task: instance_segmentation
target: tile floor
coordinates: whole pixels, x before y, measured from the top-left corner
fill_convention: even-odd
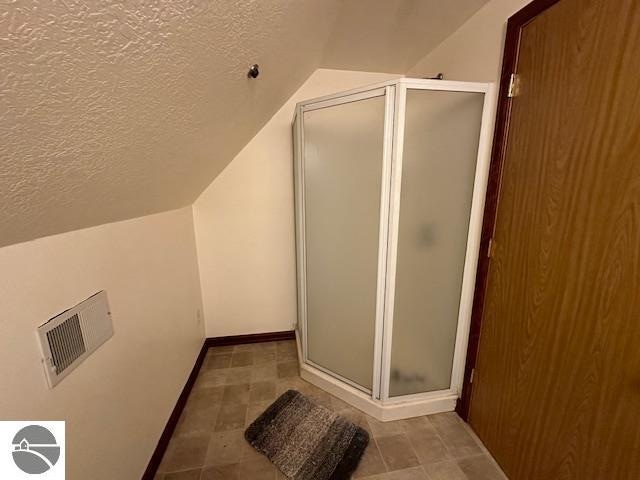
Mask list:
[[[477,438],[455,413],[440,414],[393,422],[379,422],[320,389],[299,378],[295,341],[287,341],[211,348],[209,351],[157,474],[155,480],[276,480],[285,478],[265,457],[254,450],[243,438],[243,431],[276,397],[292,387],[325,406],[334,410],[367,430],[372,438],[353,478],[365,480],[492,480],[505,478]]]

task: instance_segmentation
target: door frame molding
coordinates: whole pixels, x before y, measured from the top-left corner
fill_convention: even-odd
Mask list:
[[[512,99],[508,97],[511,76],[516,70],[522,29],[533,19],[561,0],[534,0],[511,16],[507,23],[500,79],[494,132],[480,243],[480,253],[477,266],[471,320],[464,373],[462,392],[456,404],[456,411],[466,422],[468,418],[472,393],[472,373],[476,366],[488,279],[490,260],[488,253],[490,240],[494,234],[503,166],[506,148],[511,111]]]

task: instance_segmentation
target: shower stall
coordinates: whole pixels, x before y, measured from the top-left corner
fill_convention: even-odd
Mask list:
[[[298,103],[293,121],[298,293],[298,346],[302,377],[382,421],[452,410],[461,391],[489,162],[490,119],[493,97],[491,84],[404,78]]]

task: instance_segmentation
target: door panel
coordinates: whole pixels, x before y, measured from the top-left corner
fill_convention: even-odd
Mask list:
[[[634,0],[608,1],[561,0],[523,27],[517,65],[520,89],[512,104],[494,236],[495,246],[490,266],[469,420],[472,426],[511,479],[640,479],[640,232],[640,4]]]
[[[385,96],[379,96],[304,112],[304,168],[306,251],[307,339],[309,360],[367,389],[372,389],[373,371],[374,333],[376,313],[377,277],[384,134]]]
[[[390,397],[447,389],[450,388],[469,222],[484,98],[484,93],[435,91],[407,89],[406,106],[395,291],[390,383]]]

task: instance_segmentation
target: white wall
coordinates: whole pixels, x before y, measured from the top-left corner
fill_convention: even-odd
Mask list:
[[[5,420],[66,420],[67,476],[68,480],[124,480],[140,478],[204,341],[203,324],[196,317],[201,305],[191,207],[164,213],[72,232],[0,248],[0,339],[0,383],[3,387],[0,397],[0,419]],[[115,329],[114,336],[52,390],[48,389],[41,364],[35,328],[53,316],[102,289],[108,293]]]
[[[443,72],[447,80],[456,80],[497,82],[499,78],[507,19],[524,6],[531,0],[492,0],[483,7],[452,34],[411,68],[407,71],[407,76],[421,76],[432,75],[438,72]]]
[[[320,69],[313,73],[298,91],[292,96],[203,193],[193,206],[207,337],[289,330],[296,321],[296,297],[295,252],[291,122],[295,103],[302,100],[387,80],[399,75]]]
[[[207,337],[291,329],[296,320],[295,273],[291,128],[290,123],[294,106],[297,101],[388,79],[395,75],[322,69],[316,71],[246,146],[193,204]],[[424,77],[443,71],[446,79],[498,82],[507,18],[527,4],[527,0],[492,0],[407,72],[407,76]]]

